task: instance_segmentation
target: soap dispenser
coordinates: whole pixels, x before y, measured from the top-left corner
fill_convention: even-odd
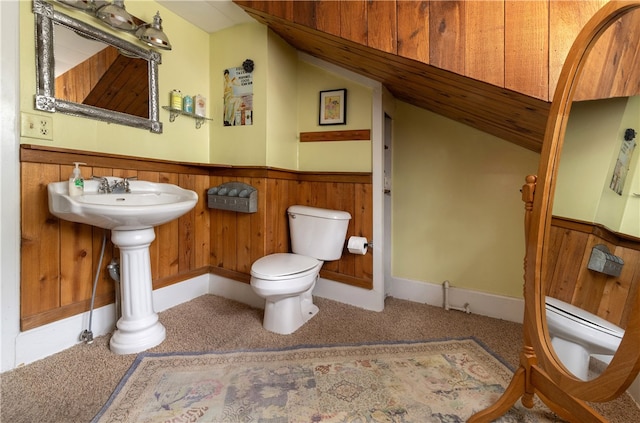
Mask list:
[[[75,167],[73,170],[72,174],[69,179],[69,196],[78,196],[83,194],[84,190],[84,180],[81,174],[81,169],[80,171],[79,165],[86,165],[86,163],[74,162]]]

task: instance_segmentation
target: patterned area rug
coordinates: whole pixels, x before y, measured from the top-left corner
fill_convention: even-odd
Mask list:
[[[227,353],[140,354],[94,422],[261,422],[265,423],[364,422],[463,422],[476,411],[483,409],[496,401],[510,381],[512,372],[504,363],[472,338],[432,342],[316,347],[298,347],[281,350],[244,351]],[[518,404],[499,422],[538,422],[555,421],[555,415],[542,408],[527,409]]]

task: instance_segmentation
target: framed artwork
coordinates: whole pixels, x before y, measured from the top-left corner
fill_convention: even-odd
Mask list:
[[[335,125],[346,124],[346,113],[347,89],[334,89],[336,90],[321,91],[320,94],[319,121],[319,125]]]

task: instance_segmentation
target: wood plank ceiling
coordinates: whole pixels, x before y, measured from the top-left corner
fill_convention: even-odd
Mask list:
[[[399,100],[434,112],[536,152],[540,152],[550,106],[548,102],[433,66],[394,53],[371,47],[372,41],[365,45],[308,26],[280,17],[280,13],[265,11],[265,2],[236,1],[237,4],[258,21],[263,23],[296,49],[380,82]],[[315,13],[315,19],[320,20],[322,15]]]

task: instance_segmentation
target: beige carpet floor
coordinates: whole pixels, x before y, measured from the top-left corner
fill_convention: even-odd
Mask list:
[[[297,345],[318,345],[407,340],[426,340],[474,336],[513,367],[517,365],[522,339],[522,328],[520,324],[454,311],[445,311],[440,308],[389,298],[383,312],[374,312],[319,298],[315,300],[320,309],[319,314],[292,335],[282,336],[265,331],[261,325],[262,311],[239,303],[211,295],[205,295],[161,313],[160,319],[167,329],[167,339],[151,352],[206,351],[229,351],[242,349],[275,348]],[[135,359],[135,355],[114,355],[108,348],[109,336],[98,337],[91,345],[81,344],[50,357],[5,373],[1,374],[0,421],[13,423],[88,422],[101,408]],[[640,422],[640,409],[626,393],[613,402],[593,405],[613,423]]]

